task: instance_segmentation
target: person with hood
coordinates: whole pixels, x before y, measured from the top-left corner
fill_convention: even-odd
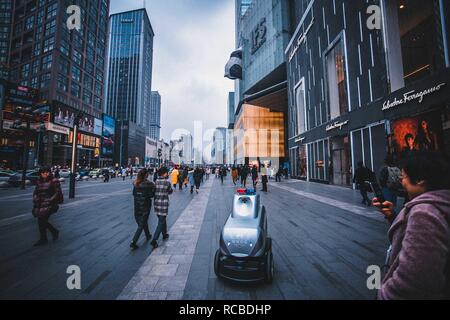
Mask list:
[[[179,178],[179,174],[180,175],[178,170],[175,166],[171,173],[171,182],[173,186],[173,189],[176,190]]]
[[[158,240],[162,232],[163,240],[167,240],[169,238],[169,234],[167,232],[167,218],[169,207],[169,195],[173,193],[173,188],[172,190],[171,184],[168,180],[168,172],[167,168],[163,167],[158,170],[158,179],[155,185],[154,210],[158,218],[158,224],[153,238],[151,244],[154,248],[158,248]]]
[[[51,169],[47,167],[39,169],[39,177],[33,195],[33,204],[32,215],[38,219],[38,223],[40,235],[40,240],[33,245],[36,246],[40,246],[48,243],[47,230],[48,229],[52,235],[54,242],[59,238],[59,230],[54,227],[49,221],[50,216],[58,211],[59,205],[63,203],[64,199],[60,184],[58,179],[55,179],[51,173]]]
[[[134,210],[134,214],[136,222],[138,226],[130,246],[131,250],[135,250],[139,248],[137,243],[143,230],[144,230],[147,241],[151,240],[152,236],[149,231],[148,220],[150,213],[152,201],[151,199],[154,197],[155,191],[155,183],[148,181],[149,173],[145,168],[139,171],[136,179],[133,184]]]
[[[450,175],[449,162],[440,155],[428,152],[426,153],[417,153],[405,160],[402,172],[402,184],[409,196],[410,200],[396,217],[393,205],[389,200],[381,204],[377,198],[373,198],[373,205],[379,209],[391,225],[388,233],[391,245],[387,259],[388,265],[388,270],[382,281],[378,296],[379,300],[418,299],[450,299]]]

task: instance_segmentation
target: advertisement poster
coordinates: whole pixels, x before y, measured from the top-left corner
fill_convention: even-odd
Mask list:
[[[112,158],[114,154],[115,126],[115,122],[114,118],[110,117],[111,116],[104,115],[103,119],[102,150],[102,156],[110,158]]]
[[[440,151],[442,144],[442,128],[439,113],[431,113],[416,117],[397,120],[392,123],[392,134],[390,144],[391,153],[393,154],[395,159],[400,160],[408,156],[417,151]]]
[[[57,104],[54,109],[54,123],[72,128],[73,128],[75,118],[77,114],[75,110],[67,106],[61,104]],[[83,116],[79,124],[79,130],[90,133],[94,133],[94,126],[95,118],[87,114],[83,114]]]
[[[102,120],[95,118],[94,119],[94,134],[100,136],[102,135],[103,124]]]

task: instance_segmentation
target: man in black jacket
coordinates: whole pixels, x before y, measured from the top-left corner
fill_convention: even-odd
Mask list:
[[[362,197],[363,198],[362,202],[363,204],[367,204],[367,206],[371,206],[371,202],[368,197],[367,193],[368,191],[368,187],[366,183],[366,181],[372,181],[374,175],[372,171],[366,167],[364,166],[363,162],[359,162],[358,164],[358,168],[356,169],[355,174],[353,181],[355,183],[359,189]]]

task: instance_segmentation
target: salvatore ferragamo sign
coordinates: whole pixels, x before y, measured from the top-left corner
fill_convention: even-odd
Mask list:
[[[328,132],[333,130],[336,129],[342,130],[342,126],[343,127],[349,124],[349,120],[345,120],[347,121],[339,122],[335,122],[326,126],[326,131]]]
[[[402,98],[398,99],[397,96],[393,101],[389,100],[385,101],[383,104],[382,112],[399,106],[415,100],[418,100],[419,103],[422,103],[424,99],[427,95],[433,94],[440,91],[445,85],[446,87],[446,83],[442,83],[440,84],[425,90],[417,92],[418,91],[414,90],[404,93]]]

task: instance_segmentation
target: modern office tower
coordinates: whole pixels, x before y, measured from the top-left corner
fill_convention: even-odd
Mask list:
[[[121,164],[142,163],[145,157],[145,137],[150,127],[152,70],[153,56],[153,41],[154,33],[149,18],[145,9],[140,9],[110,15],[110,21],[107,76],[105,112],[122,122],[122,127],[126,127],[131,123],[137,126],[139,131],[144,132],[138,135],[144,139],[132,140],[139,145],[127,146],[131,141],[122,141]],[[136,150],[132,155],[130,150]]]
[[[161,97],[158,91],[152,91],[151,96],[150,118],[149,119],[150,124],[149,125],[149,131],[148,136],[152,139],[159,140],[160,138],[161,120]]]
[[[13,10],[13,16],[10,53],[10,80],[24,85],[39,89],[41,99],[58,101],[101,119],[103,101],[104,97],[104,77],[109,5],[109,0],[93,1],[74,0],[70,1],[58,0],[60,1],[16,1]],[[67,20],[69,16],[66,12],[68,5],[78,5],[81,10],[81,30],[69,30],[67,26]]]
[[[211,155],[211,162],[214,164],[218,165],[222,165],[226,164],[227,159],[226,155],[227,147],[226,145],[227,141],[227,129],[225,128],[216,128],[213,135],[213,139]]]
[[[38,98],[40,102],[47,102],[51,116],[47,119],[44,136],[38,139],[35,134],[32,138],[35,147],[32,152],[39,150],[40,164],[51,165],[68,165],[71,161],[70,149],[72,136],[70,130],[73,126],[73,119],[80,112],[84,112],[78,140],[80,145],[79,164],[90,166],[97,162],[99,156],[104,94],[105,62],[107,43],[108,19],[110,0],[97,1],[75,0],[35,1],[31,0],[15,1],[0,0],[0,55],[1,65],[4,66],[5,52],[8,59],[6,64],[11,85],[18,85],[24,88],[31,87],[39,91]],[[2,141],[7,141],[6,146],[14,149],[23,139],[19,137],[20,130],[9,127],[2,132]],[[69,28],[67,22],[71,16],[67,11],[69,6],[79,7],[80,28]],[[3,116],[11,117],[11,110],[3,110]],[[10,31],[8,40],[8,21],[10,21]],[[5,47],[5,42],[9,42],[9,48]]]
[[[8,66],[9,48],[11,28],[12,16],[12,8],[13,4],[12,0],[0,0],[0,79],[8,80]]]

